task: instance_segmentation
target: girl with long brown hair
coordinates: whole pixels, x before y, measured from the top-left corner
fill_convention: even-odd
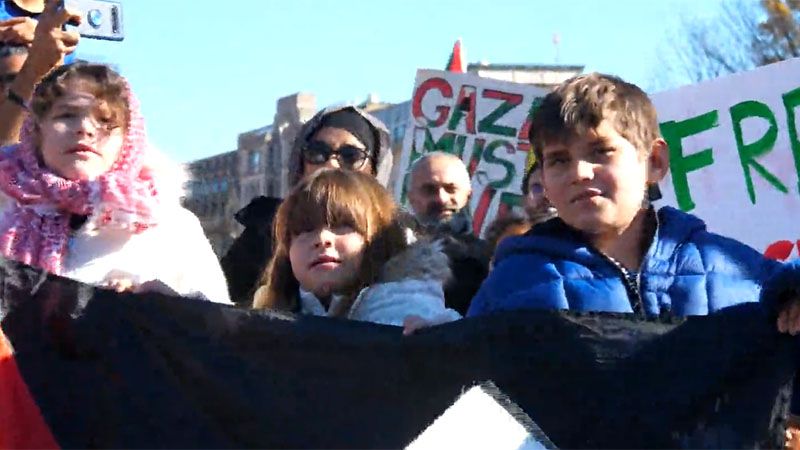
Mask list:
[[[261,286],[255,294],[254,307],[344,318],[401,326],[406,318],[416,316],[436,323],[459,319],[459,313],[445,308],[442,284],[450,275],[447,258],[435,244],[423,242],[407,244],[407,229],[398,221],[397,206],[387,191],[371,176],[353,171],[322,169],[302,180],[281,205],[276,215],[274,229],[275,250],[271,261],[262,277]]]

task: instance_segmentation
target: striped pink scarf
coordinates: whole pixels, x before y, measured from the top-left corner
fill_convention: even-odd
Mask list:
[[[0,190],[15,201],[0,220],[0,252],[6,257],[59,274],[63,272],[70,234],[70,218],[74,215],[88,216],[87,227],[93,228],[114,227],[128,230],[132,233],[139,233],[156,224],[154,214],[158,204],[158,194],[150,171],[143,166],[147,146],[143,120],[138,103],[128,88],[130,118],[120,155],[109,171],[92,181],[78,181],[61,178],[39,163],[34,142],[34,120],[29,118],[22,130],[20,143],[0,150]]]

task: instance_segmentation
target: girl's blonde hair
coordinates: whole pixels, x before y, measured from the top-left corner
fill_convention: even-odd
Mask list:
[[[326,227],[350,226],[365,238],[365,246],[360,267],[356,279],[342,292],[336,293],[346,296],[332,316],[345,316],[359,290],[376,281],[383,265],[392,257],[407,248],[406,231],[398,220],[398,209],[390,194],[372,177],[362,173],[344,170],[322,169],[302,180],[291,192],[278,209],[273,225],[274,241],[273,256],[262,276],[259,284],[266,287],[258,290],[252,306],[257,309],[274,309],[286,311],[296,311],[298,307],[299,283],[293,273],[289,257],[289,250],[293,238],[302,233]]]

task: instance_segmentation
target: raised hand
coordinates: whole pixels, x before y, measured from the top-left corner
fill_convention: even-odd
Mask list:
[[[79,15],[61,8],[58,0],[46,0],[44,10],[39,17],[38,23],[35,28],[34,34],[25,68],[30,71],[29,73],[37,78],[41,78],[62,62],[65,55],[72,53],[77,46],[80,38],[78,33],[63,30],[64,25],[69,22],[74,23],[79,23],[81,19]]]

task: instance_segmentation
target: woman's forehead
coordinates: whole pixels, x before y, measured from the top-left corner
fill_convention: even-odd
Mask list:
[[[344,145],[352,145],[363,148],[366,146],[353,134],[349,131],[342,128],[326,126],[323,126],[312,134],[310,141],[321,141],[333,146],[338,147]]]

